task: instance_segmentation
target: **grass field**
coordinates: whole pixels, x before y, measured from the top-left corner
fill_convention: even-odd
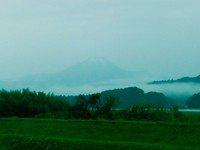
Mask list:
[[[76,149],[83,150],[81,149],[93,150],[91,149],[100,150],[119,150],[121,149],[134,150],[200,150],[200,124],[166,123],[140,122],[111,121],[74,121],[56,120],[34,119],[24,119],[12,118],[10,119],[0,119],[0,150],[72,150]]]

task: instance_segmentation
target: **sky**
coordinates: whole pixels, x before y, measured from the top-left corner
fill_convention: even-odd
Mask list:
[[[156,79],[163,79],[178,78],[184,76],[196,76],[200,74],[199,66],[200,62],[199,56],[200,54],[200,8],[200,0],[102,0],[4,0],[0,0],[0,80],[8,80],[34,74],[54,72],[66,69],[70,66],[83,61],[89,58],[98,57],[104,57],[122,68],[132,71],[140,71],[144,73],[150,73]]]

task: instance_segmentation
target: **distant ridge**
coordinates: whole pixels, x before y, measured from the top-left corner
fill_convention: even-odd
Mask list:
[[[119,103],[117,107],[122,108],[128,108],[132,106],[133,105],[139,105],[150,104],[156,107],[172,108],[172,107],[176,105],[174,101],[169,97],[165,96],[163,93],[155,92],[151,92],[145,93],[142,89],[135,87],[129,87],[127,88],[123,88],[108,90],[101,92],[101,97],[103,101],[108,97],[111,96],[116,97],[119,101]],[[67,99],[70,103],[74,104],[78,96],[66,96],[66,101]]]
[[[132,72],[122,69],[108,60],[104,58],[92,58],[86,60],[82,62],[67,68],[66,69],[59,72],[48,74],[41,74],[32,76],[28,76],[20,79],[15,82],[10,83],[6,85],[2,83],[3,84],[0,83],[1,88],[9,86],[9,87],[13,88],[30,87],[28,88],[37,87],[44,89],[52,87],[73,87],[78,86],[89,85],[101,82],[110,82],[108,81],[123,79],[130,78],[133,76]]]
[[[156,81],[150,82],[147,84],[166,84],[181,83],[193,83],[200,84],[200,75],[196,77],[185,77],[175,80],[171,79],[173,80],[166,80]]]

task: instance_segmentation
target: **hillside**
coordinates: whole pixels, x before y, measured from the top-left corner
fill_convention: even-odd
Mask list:
[[[119,102],[117,107],[130,107],[133,105],[151,104],[155,106],[158,106],[170,108],[174,106],[175,104],[175,102],[170,98],[161,93],[155,92],[144,93],[144,91],[143,90],[136,87],[128,87],[130,88],[108,90],[101,92],[101,97],[103,100],[107,98],[105,97],[112,96],[113,96],[117,98]],[[69,96],[65,98],[71,103],[75,103],[77,96]]]
[[[196,77],[185,77],[175,80],[171,79],[173,80],[167,80],[155,81],[148,83],[151,84],[166,84],[181,83],[193,83],[200,84],[200,75]]]
[[[122,107],[129,107],[133,105],[151,104],[155,106],[168,107],[173,107],[175,104],[175,102],[168,97],[161,93],[156,92],[144,93],[144,91],[143,90],[136,87],[130,87],[128,88],[122,89],[118,89],[106,91],[101,93],[102,95],[102,97],[113,96],[118,98],[120,103],[119,106]]]
[[[198,94],[195,94],[188,98],[186,102],[187,107],[191,109],[200,109],[200,93],[196,93]]]
[[[121,68],[107,60],[103,58],[94,58],[92,59],[88,59],[82,62],[75,65],[71,66],[64,70],[54,73],[50,73],[35,75],[24,77],[14,82],[5,84],[2,84],[0,88],[8,88],[12,89],[15,88],[17,89],[26,87],[36,89],[43,90],[47,88],[49,89],[55,87],[71,87],[88,85],[93,84],[100,82],[109,82],[113,80],[118,80],[122,79],[131,78],[132,77],[132,73]]]

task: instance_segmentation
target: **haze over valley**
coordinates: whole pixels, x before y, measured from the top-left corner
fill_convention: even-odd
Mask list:
[[[129,87],[137,87],[143,90],[147,93],[150,92],[160,92],[174,99],[178,104],[183,105],[187,99],[194,94],[199,92],[200,84],[193,82],[188,82],[188,79],[193,81],[196,78],[184,78],[177,80],[173,80],[159,81],[149,82],[148,72],[132,71],[121,68],[108,60],[104,58],[96,57],[95,58],[91,58],[69,67],[62,71],[51,73],[38,74],[36,75],[22,77],[16,80],[10,81],[1,81],[1,88],[9,90],[28,88],[32,90],[50,92],[54,93],[58,95],[64,95],[68,96],[72,95],[87,94],[99,93],[104,91],[117,89],[121,89]]]
[[[0,16],[2,21],[0,31],[0,67],[1,71],[0,78],[0,87],[9,90],[27,88],[38,91],[52,92],[59,95],[69,95],[88,94],[105,91],[105,90],[132,87],[137,87],[142,89],[146,92],[154,91],[163,93],[171,97],[184,100],[195,93],[199,93],[199,85],[194,82],[177,82],[174,80],[186,77],[194,77],[200,75],[198,68],[200,63],[199,54],[200,43],[198,38],[200,25],[199,17],[200,13],[198,6],[200,2],[195,0],[189,1],[181,1],[179,0],[162,2],[158,0],[151,2],[143,1],[129,1],[124,2],[111,0],[107,1],[92,0],[86,1],[71,1],[60,0],[59,2],[51,1],[41,1],[28,2],[24,0],[19,0],[11,3],[6,1],[0,2]],[[163,84],[148,84],[149,82],[170,80],[174,79],[173,84],[169,83]]]

